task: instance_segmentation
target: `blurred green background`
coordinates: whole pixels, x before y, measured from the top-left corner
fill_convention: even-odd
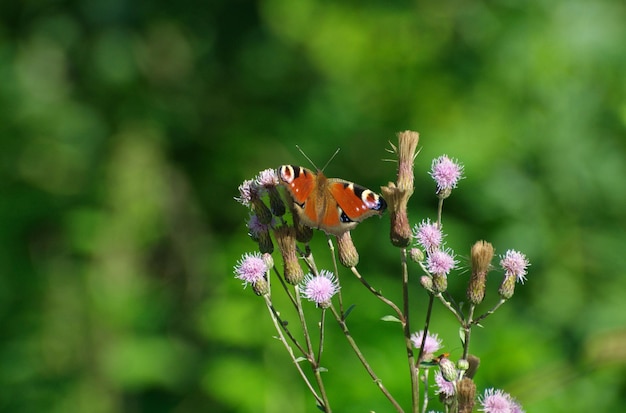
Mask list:
[[[445,153],[465,163],[466,177],[444,207],[447,242],[466,267],[470,246],[477,238],[491,240],[499,254],[512,247],[526,253],[532,264],[526,285],[473,336],[472,349],[483,361],[476,379],[480,390],[495,386],[513,394],[529,412],[619,411],[626,403],[626,266],[623,253],[626,247],[626,3],[620,0],[492,1],[229,1],[28,0],[0,3],[0,174],[0,410],[8,412],[317,412],[273,331],[261,300],[233,278],[232,268],[242,254],[256,248],[246,235],[247,210],[234,201],[239,183],[263,169],[286,163],[309,165],[294,147],[298,145],[321,166],[338,147],[342,149],[325,172],[375,189],[394,179],[395,167],[385,150],[399,130],[419,130],[422,150],[416,164],[416,191],[409,208],[414,223],[435,215],[434,185],[427,174],[432,158]],[[406,406],[410,397],[403,345],[397,325],[379,320],[390,311],[342,273],[344,300],[357,305],[350,319],[353,335],[390,391]],[[366,376],[331,322],[325,356],[331,402],[337,412],[390,411],[390,407]],[[374,285],[399,302],[399,252],[388,243],[388,217],[363,222],[352,234],[362,258],[359,269]],[[433,325],[455,360],[462,352],[453,318],[436,306]],[[426,297],[415,282],[412,292],[413,329],[422,328]],[[468,272],[450,276],[451,291],[462,300]],[[319,267],[330,268],[322,233],[314,238]],[[493,273],[484,308],[497,301],[498,275]]]

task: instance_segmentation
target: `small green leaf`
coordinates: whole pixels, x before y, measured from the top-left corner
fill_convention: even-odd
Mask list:
[[[401,321],[396,317],[392,315],[387,315],[381,318],[382,321],[389,321],[396,322],[400,323]]]
[[[348,318],[349,315],[355,307],[355,304],[351,304],[345,312],[343,317],[344,321]]]
[[[299,357],[294,360],[298,363],[303,362],[301,361],[305,361],[308,360],[304,357]]]
[[[459,329],[459,335],[461,342],[464,347],[465,344],[465,335],[464,330],[461,326]]]

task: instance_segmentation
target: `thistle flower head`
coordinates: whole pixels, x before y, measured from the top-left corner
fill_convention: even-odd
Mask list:
[[[437,184],[437,192],[440,194],[447,193],[449,196],[450,191],[457,186],[458,181],[462,178],[463,170],[463,166],[456,160],[450,158],[446,155],[442,155],[432,161],[431,170],[430,174]]]
[[[452,249],[447,249],[443,250],[437,250],[430,253],[427,258],[427,267],[428,271],[432,274],[443,275],[447,275],[455,267],[458,262],[454,259],[454,255]]]
[[[302,296],[307,299],[315,303],[318,307],[326,308],[330,306],[331,298],[339,291],[339,286],[336,278],[333,273],[322,269],[317,276],[310,273],[305,276],[303,281]]]
[[[235,200],[247,207],[251,204],[254,200],[259,198],[259,188],[257,182],[254,180],[245,180],[238,188],[241,197],[236,197]]]
[[[275,169],[265,169],[258,174],[256,180],[257,184],[268,192],[270,203],[270,210],[274,216],[283,216],[286,211],[285,205],[278,191],[279,180],[277,172]]]
[[[254,284],[259,281],[264,279],[265,275],[268,270],[267,264],[263,257],[259,252],[253,253],[245,253],[234,268],[235,277],[243,281],[245,287],[249,284]]]
[[[275,223],[275,219],[269,224],[265,224],[261,222],[256,214],[251,214],[249,219],[247,222],[247,226],[249,230],[249,235],[255,240],[259,238],[261,234],[269,232],[271,228]]]
[[[275,169],[266,169],[260,172],[257,176],[255,182],[260,186],[267,188],[271,187],[275,187],[279,185],[279,181],[277,173]]]
[[[414,226],[414,237],[418,245],[420,245],[426,252],[437,250],[442,244],[443,234],[437,223],[431,223],[429,218]]]
[[[435,382],[437,386],[436,394],[442,394],[448,397],[454,396],[455,392],[455,388],[454,383],[446,380],[442,374],[440,370],[435,373]]]
[[[434,334],[428,333],[424,342],[423,357],[424,360],[429,360],[433,358],[433,354],[441,349],[442,345],[442,341],[438,336],[438,334]],[[414,346],[419,349],[422,345],[422,341],[424,340],[424,331],[422,330],[412,334],[410,338]]]
[[[517,251],[513,250],[508,250],[505,254],[501,256],[500,265],[504,270],[506,276],[514,276],[518,282],[523,284],[526,279],[525,275],[527,274],[526,269],[530,264],[525,255]]]
[[[489,388],[485,390],[483,395],[479,397],[479,402],[481,405],[480,411],[487,413],[504,413],[521,412],[521,407],[512,399],[510,395],[498,389]]]

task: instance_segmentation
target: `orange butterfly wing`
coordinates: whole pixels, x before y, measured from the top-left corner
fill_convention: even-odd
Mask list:
[[[294,201],[296,211],[302,223],[310,227],[320,229],[330,234],[339,235],[354,228],[361,221],[371,216],[382,214],[387,205],[381,196],[363,187],[341,179],[328,179],[320,171],[317,175],[308,169],[292,165],[284,165],[279,168],[278,173],[280,181],[288,190]]]
[[[366,188],[350,182],[338,179],[329,180],[329,190],[332,196],[335,200],[343,213],[340,217],[342,222],[348,222],[350,221],[359,222],[373,215],[381,215],[387,207],[386,203],[381,196]]]
[[[278,170],[279,179],[286,188],[294,201],[299,216],[305,225],[316,228],[318,227],[318,217],[316,207],[316,198],[313,194],[317,187],[317,176],[311,171],[305,168],[293,165],[283,165]]]

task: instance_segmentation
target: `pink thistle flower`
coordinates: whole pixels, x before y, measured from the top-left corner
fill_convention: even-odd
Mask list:
[[[427,252],[433,251],[439,248],[442,242],[443,234],[437,223],[431,223],[429,219],[423,221],[414,227],[414,237],[419,245],[423,247]]]
[[[316,303],[316,305],[325,308],[330,307],[331,299],[338,291],[339,287],[336,277],[331,271],[321,270],[318,276],[316,276],[310,273],[306,275],[303,281],[302,296],[307,299]]]
[[[514,276],[517,280],[519,282],[523,284],[526,279],[525,275],[527,274],[526,269],[530,264],[525,255],[517,251],[513,250],[508,250],[504,255],[500,256],[501,258],[500,264],[505,272],[505,276]]]
[[[243,281],[244,286],[250,284],[254,284],[259,281],[263,280],[268,269],[267,263],[259,252],[253,253],[245,253],[234,268],[235,277]]]
[[[435,373],[435,382],[437,386],[436,394],[443,394],[448,397],[454,396],[455,392],[455,387],[454,383],[446,380],[440,370]]]
[[[249,206],[251,202],[259,198],[259,187],[255,180],[245,180],[238,188],[240,193],[240,197],[234,199],[245,206]]]
[[[247,226],[249,230],[249,234],[253,239],[257,239],[263,234],[267,233],[272,227],[275,223],[274,218],[270,224],[265,224],[261,223],[257,215],[256,214],[252,214],[247,222]]]
[[[271,187],[275,187],[279,185],[279,181],[277,173],[275,169],[268,168],[264,170],[259,173],[256,179],[256,183],[260,186],[267,188]]]
[[[448,191],[456,187],[458,182],[462,178],[463,170],[463,166],[457,161],[450,158],[446,155],[443,155],[433,160],[430,174],[437,184],[437,188],[439,192]]]
[[[487,413],[511,413],[517,404],[513,402],[510,395],[498,389],[490,388],[485,390],[483,395],[479,397],[479,402],[482,407],[478,410]]]
[[[424,344],[424,359],[431,359],[434,353],[440,350],[442,346],[442,342],[440,338],[439,340],[438,334],[433,334],[429,333],[426,337]],[[421,347],[424,335],[424,331],[422,330],[412,334],[410,338],[414,346],[419,349]]]
[[[428,254],[426,266],[428,270],[431,274],[446,275],[455,267],[458,262],[454,258],[452,250],[448,249],[446,250],[437,250],[432,252]]]

